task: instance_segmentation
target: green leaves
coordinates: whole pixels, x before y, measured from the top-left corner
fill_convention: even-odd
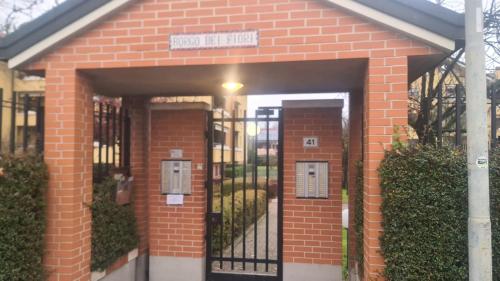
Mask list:
[[[5,155],[0,158],[0,263],[0,281],[11,281],[44,280],[44,271],[42,261],[44,250],[45,214],[45,191],[47,186],[48,176],[46,167],[40,157],[32,155],[16,156]]]
[[[467,168],[464,154],[460,151],[449,148],[437,148],[429,146],[420,146],[415,148],[400,148],[396,151],[387,152],[379,170],[381,182],[383,200],[382,207],[384,233],[381,238],[382,252],[386,262],[385,274],[388,280],[406,281],[415,280],[443,281],[448,280],[468,280],[467,247]]]
[[[133,207],[132,205],[119,206],[114,199],[117,182],[110,178],[102,182],[94,184],[93,203],[91,207],[92,211],[92,262],[91,267],[92,271],[100,271],[104,270],[111,265],[118,259],[137,247],[139,241],[136,224],[136,220]]]
[[[381,238],[382,252],[386,262],[385,274],[388,280],[430,280],[434,281],[447,280],[468,280],[467,223],[468,215],[466,158],[463,151],[450,148],[436,148],[432,146],[419,146],[412,148],[400,148],[396,151],[387,152],[379,170],[383,200],[382,208],[384,232]],[[495,149],[490,156],[490,179],[493,256],[493,280],[500,280],[500,149]]]
[[[363,203],[364,199],[363,178],[363,165],[361,161],[357,165],[357,170],[355,188],[356,189],[355,194],[356,194],[355,201],[355,209],[354,220],[355,224],[354,226],[355,230],[356,248],[356,259],[359,265],[359,273],[362,277],[364,268],[363,264],[364,260],[364,252],[363,246],[364,242],[363,225],[364,208]]]
[[[490,156],[490,201],[492,230],[493,262],[493,280],[500,280],[500,149],[496,149]]]

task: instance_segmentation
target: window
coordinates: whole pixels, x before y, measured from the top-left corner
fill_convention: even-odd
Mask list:
[[[240,140],[239,135],[240,137],[239,131],[235,131],[234,133],[235,147],[238,147],[239,149],[240,145]]]
[[[224,141],[224,145],[227,145],[226,136],[226,132],[222,132],[221,130],[217,129],[215,129],[214,132],[214,141],[213,139],[214,144],[221,145]]]

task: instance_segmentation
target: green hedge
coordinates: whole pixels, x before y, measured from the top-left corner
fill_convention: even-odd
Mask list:
[[[224,185],[223,192],[224,196],[232,195],[232,179],[224,179]],[[269,184],[269,198],[274,198],[277,194],[277,182],[270,179]],[[259,177],[257,184],[257,190],[266,190],[266,182],[264,177]],[[243,178],[236,178],[235,181],[235,187],[234,185],[235,192],[243,190]],[[246,190],[253,190],[254,188],[250,178],[248,178],[246,184]],[[220,192],[220,182],[216,186],[215,191],[216,193]]]
[[[258,190],[257,195],[257,200],[254,200],[255,196],[254,190],[247,190],[246,195],[246,211],[243,215],[243,190],[235,192],[235,204],[234,217],[236,218],[234,222],[235,225],[234,236],[235,241],[243,232],[243,216],[245,216],[246,226],[247,227],[253,224],[255,220],[254,209],[255,204],[257,204],[257,218],[259,218],[265,213],[266,207],[266,198],[265,191],[261,190]],[[231,212],[232,212],[232,195],[228,195],[224,196],[223,239],[223,247],[225,248],[231,244],[232,222]],[[216,227],[213,234],[212,249],[213,253],[218,253],[220,250],[220,227]],[[220,197],[214,197],[213,210],[220,213]]]
[[[358,270],[358,274],[363,277],[364,265],[364,249],[363,245],[364,241],[363,227],[364,227],[363,221],[364,211],[363,200],[364,202],[363,173],[363,165],[361,161],[357,165],[357,170],[355,186],[355,195],[356,193],[355,202],[354,227],[355,232],[356,250],[356,260],[359,266]]]
[[[133,206],[129,205],[121,206],[115,203],[114,196],[116,188],[116,181],[110,178],[102,182],[94,184],[93,203],[91,207],[92,211],[92,262],[91,267],[92,271],[100,271],[104,270],[115,262],[119,258],[136,248],[139,240],[137,231],[136,222]]]
[[[45,200],[44,196],[48,179],[47,169],[41,158],[31,155],[26,156],[1,156],[0,161],[0,276],[1,281],[45,280],[45,275],[42,262],[44,249],[45,215]]]
[[[492,154],[490,158],[490,179],[491,213],[492,228],[493,262],[493,272],[494,280],[500,280],[500,149],[496,149]]]
[[[430,280],[434,281],[447,280],[468,280],[467,197],[467,170],[464,152],[450,148],[436,148],[429,146],[421,146],[413,148],[401,148],[394,151],[387,152],[379,170],[383,197],[382,209],[384,233],[381,238],[382,252],[386,262],[385,274],[388,280]],[[491,158],[492,215],[495,262],[495,280],[500,280],[498,273],[500,267],[498,258],[500,233],[498,224],[500,191],[499,152],[495,151]]]
[[[234,176],[235,178],[244,176],[243,175],[243,165],[236,164],[234,168]],[[224,173],[226,179],[228,178],[232,178],[233,176],[233,169],[231,164],[225,166]]]

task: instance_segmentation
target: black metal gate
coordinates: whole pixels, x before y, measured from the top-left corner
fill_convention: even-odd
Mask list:
[[[283,132],[281,108],[259,108],[254,117],[247,117],[246,110],[240,118],[236,110],[230,115],[222,109],[210,113],[208,120],[208,171],[206,277],[206,281],[244,281],[249,280],[282,281],[282,259],[283,175],[282,171],[283,163]]]

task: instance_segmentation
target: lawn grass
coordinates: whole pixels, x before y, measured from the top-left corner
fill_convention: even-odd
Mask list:
[[[342,203],[344,204],[348,204],[348,196],[347,189],[343,188],[342,191]]]

